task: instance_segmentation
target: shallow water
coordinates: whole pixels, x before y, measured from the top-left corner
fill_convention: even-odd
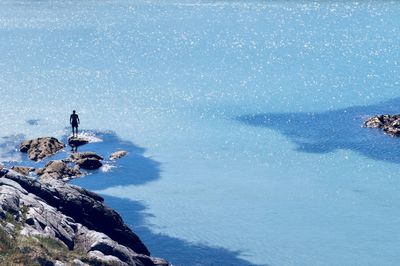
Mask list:
[[[129,149],[131,155],[108,167],[106,172],[100,171],[73,182],[101,193],[143,239],[154,255],[164,257],[177,265],[396,265],[400,258],[399,219],[398,140],[360,126],[367,116],[378,113],[396,113],[399,109],[399,54],[400,4],[395,1],[331,2],[281,1],[86,1],[1,1],[0,6],[0,104],[2,112],[0,161],[26,161],[15,149],[20,139],[45,135],[66,137],[69,113],[75,108],[80,116],[83,128],[104,140],[83,149],[93,149],[105,155],[120,148]]]

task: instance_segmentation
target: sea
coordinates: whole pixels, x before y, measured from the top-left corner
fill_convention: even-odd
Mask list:
[[[69,116],[75,109],[80,118],[80,132],[94,141],[80,149],[94,151],[105,157],[103,168],[70,182],[101,194],[108,205],[116,210],[149,248],[153,256],[165,258],[175,266],[197,265],[340,266],[379,266],[400,265],[400,139],[387,136],[377,129],[363,128],[364,119],[377,114],[400,112],[400,2],[396,1],[214,0],[62,0],[1,0],[0,6],[0,161],[6,165],[32,165],[39,168],[42,163],[29,162],[18,150],[20,140],[44,136],[55,136],[65,141],[70,134]],[[120,149],[129,151],[129,155],[116,161],[108,160],[109,154]],[[71,151],[67,148],[58,157]]]

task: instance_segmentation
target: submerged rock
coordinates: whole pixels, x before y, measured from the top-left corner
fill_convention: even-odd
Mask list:
[[[102,163],[103,157],[100,156],[93,152],[83,152],[81,153],[73,153],[70,157],[70,159],[74,162],[81,168],[89,170],[99,169],[102,165]]]
[[[35,172],[43,179],[61,179],[65,181],[70,179],[74,177],[78,177],[81,176],[81,172],[80,172],[78,167],[69,167],[64,161],[60,160],[53,160],[55,161],[50,161],[46,164],[44,168],[40,169],[39,169]]]
[[[366,127],[373,128],[381,128],[383,131],[389,135],[394,136],[400,136],[400,115],[377,115],[379,116],[374,116],[368,119],[364,122],[364,126]]]
[[[11,166],[11,169],[23,175],[28,176],[30,172],[32,172],[36,169],[32,167],[17,166],[13,166],[12,168]]]
[[[42,138],[39,138],[31,140],[23,141],[20,145],[20,151],[28,154],[29,159],[35,161],[39,161],[47,157],[52,155],[61,150],[65,147],[65,144],[61,142],[57,139],[53,137],[46,137]]]
[[[86,144],[89,143],[89,139],[88,139],[84,137],[70,137],[69,139],[68,137],[68,142],[69,146],[70,146],[74,148],[74,147],[78,147]]]
[[[115,152],[110,155],[110,159],[113,160],[119,159],[127,155],[129,153],[126,151],[120,150],[122,151],[119,151]]]
[[[105,205],[102,197],[85,189],[53,179],[46,180],[40,182],[32,178],[20,175],[14,171],[2,170],[3,175],[0,179],[0,218],[11,217],[23,227],[17,233],[24,236],[45,236],[57,240],[69,249],[85,253],[87,257],[95,259],[105,264],[118,265],[169,265],[166,261],[150,257],[149,251],[136,234],[132,232],[117,213]],[[7,230],[15,230],[12,226]]]

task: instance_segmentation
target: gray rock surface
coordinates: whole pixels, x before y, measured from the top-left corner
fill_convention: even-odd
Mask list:
[[[53,160],[55,161],[50,161],[46,164],[44,168],[40,169],[39,168],[36,172],[40,177],[42,179],[60,179],[66,181],[72,178],[81,176],[81,172],[80,172],[78,167],[69,167],[64,161],[60,160]]]
[[[39,138],[31,140],[23,141],[20,145],[20,151],[28,154],[29,159],[35,161],[39,161],[43,159],[52,155],[61,150],[65,147],[65,144],[61,142],[57,139],[53,137],[46,137],[42,138]]]
[[[374,128],[379,128],[389,135],[394,136],[400,136],[400,115],[378,115],[370,118],[365,121],[364,124],[365,127]]]
[[[110,265],[169,265],[166,261],[150,257],[147,249],[138,237],[123,222],[121,217],[116,212],[105,205],[102,198],[98,195],[82,188],[53,179],[38,181],[32,178],[21,175],[13,170],[3,169],[0,173],[0,218],[10,215],[23,224],[20,234],[28,236],[43,235],[60,241],[69,249],[84,252],[89,256]],[[77,261],[77,266],[81,262]]]
[[[127,155],[129,153],[126,151],[120,150],[122,151],[119,151],[115,152],[110,155],[110,159],[113,160],[119,159]]]
[[[70,157],[70,159],[80,167],[84,169],[91,170],[97,169],[101,167],[102,165],[101,159],[102,161],[103,159],[104,158],[100,156],[93,152],[84,152],[80,153],[73,153]]]

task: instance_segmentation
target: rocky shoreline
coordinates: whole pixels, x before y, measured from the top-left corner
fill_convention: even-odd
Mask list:
[[[64,256],[52,256],[45,252],[35,252],[37,265],[170,265],[165,260],[151,257],[147,248],[140,239],[123,221],[119,214],[106,205],[102,197],[83,188],[65,182],[71,179],[84,175],[83,171],[96,169],[101,167],[103,158],[92,152],[79,153],[74,151],[67,159],[49,161],[43,168],[36,169],[32,167],[14,166],[10,168],[1,168],[0,173],[0,231],[5,232],[7,237],[17,243],[23,243],[28,240],[37,239],[38,243],[47,242],[42,239],[50,239],[65,249]],[[20,151],[28,153],[28,158],[34,161],[39,161],[53,155],[64,148],[65,144],[54,138],[48,137],[21,142]],[[126,155],[127,151],[119,151],[112,154],[109,158],[115,160]],[[89,142],[85,140],[75,140],[72,146],[70,138],[69,143],[72,148]],[[21,252],[26,252],[26,247],[20,247]],[[45,261],[45,264],[39,263]]]

